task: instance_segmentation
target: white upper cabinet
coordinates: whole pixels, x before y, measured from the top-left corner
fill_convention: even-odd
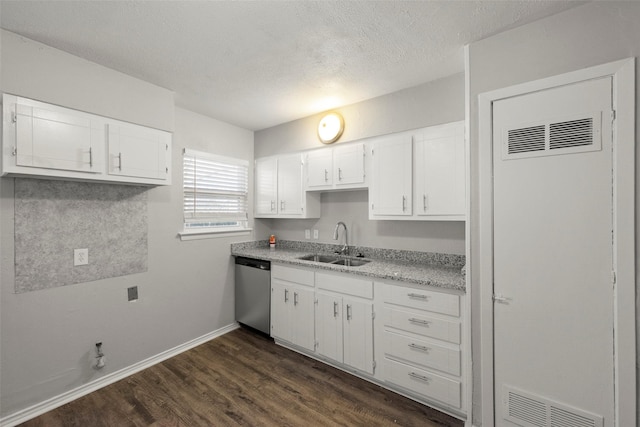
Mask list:
[[[402,134],[377,139],[371,143],[372,174],[371,185],[369,192],[369,207],[370,219],[378,219],[378,217],[400,217],[412,215],[412,140],[410,135]]]
[[[309,190],[330,189],[333,185],[333,150],[328,148],[314,150],[307,153],[307,187]]]
[[[255,164],[255,217],[294,218],[320,218],[320,195],[305,192],[303,186],[303,163],[301,154],[289,155],[256,159]]]
[[[63,179],[161,185],[170,185],[171,147],[171,137],[170,133],[16,96],[3,94],[2,175],[57,178]]]
[[[320,190],[347,189],[366,188],[365,160],[366,156],[365,147],[364,143],[350,143],[334,147],[315,150],[306,153],[307,190],[311,191]]]
[[[449,124],[427,128],[414,135],[415,162],[415,214],[428,219],[451,220],[464,220],[465,212],[465,167],[464,122],[458,122]]]
[[[255,160],[255,190],[256,194],[255,203],[255,216],[270,216],[277,215],[278,179],[278,161],[276,157],[270,158],[263,158]]]
[[[108,138],[109,174],[127,177],[144,178],[159,180],[168,180],[170,157],[171,153],[169,151],[171,137],[169,133],[125,123],[115,124],[108,124]]]
[[[12,141],[7,148],[10,150],[10,157],[5,157],[6,165],[4,172],[18,171],[19,167],[38,168],[89,173],[101,173],[104,169],[103,155],[104,151],[105,121],[90,115],[54,106],[5,95],[5,101],[9,116],[8,131],[5,136],[7,142]],[[37,173],[34,168],[24,173]]]
[[[360,188],[364,187],[366,183],[365,166],[365,143],[357,143],[338,146],[333,149],[334,157],[334,180],[336,188]]]
[[[466,216],[465,207],[466,197],[465,148],[464,121],[429,127],[386,137],[377,138],[370,142],[372,170],[370,191],[369,219],[377,220],[417,220],[464,221]]]
[[[300,154],[278,157],[278,207],[280,215],[302,215],[304,210],[303,201],[303,191],[302,180],[303,166]]]

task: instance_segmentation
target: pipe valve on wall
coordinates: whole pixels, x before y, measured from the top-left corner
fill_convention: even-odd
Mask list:
[[[102,342],[98,342],[100,343],[96,343],[96,361],[95,368],[97,369],[101,369],[105,367],[106,363],[105,357],[103,352],[102,349]]]

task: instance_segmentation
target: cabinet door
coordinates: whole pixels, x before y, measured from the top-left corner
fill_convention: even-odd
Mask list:
[[[365,147],[363,143],[357,144],[351,144],[334,148],[334,158],[335,182],[337,187],[345,185],[352,186],[356,184],[365,184]]]
[[[302,173],[302,158],[300,154],[295,154],[297,155],[278,157],[278,177],[277,181],[278,195],[278,213],[282,215],[302,215],[303,202]]]
[[[289,320],[292,330],[292,337],[291,342],[310,351],[315,351],[315,328],[314,297],[314,292],[313,288],[305,289],[307,288],[295,286],[291,288],[288,301],[290,305],[292,314]]]
[[[307,170],[307,188],[311,190],[331,187],[333,183],[333,160],[332,149],[320,149],[312,151],[307,154],[307,160],[306,164]]]
[[[278,281],[272,279],[271,288],[271,336],[275,338],[279,338],[290,342],[292,338],[292,327],[290,319],[290,300],[291,296],[289,287]]]
[[[130,124],[110,124],[108,126],[108,138],[109,174],[123,176],[164,180],[168,179],[169,173],[168,161],[170,154],[170,146],[171,138],[169,133],[158,130]]]
[[[326,357],[330,358],[339,362],[343,362],[343,333],[342,298],[317,292],[316,296],[318,301],[317,318],[317,339],[318,343],[317,352]]]
[[[368,373],[373,374],[373,308],[372,303],[360,301],[348,298],[344,298],[343,302],[344,310],[344,363],[357,369]]]
[[[38,102],[30,101],[31,105],[23,105],[19,103],[15,105],[16,143],[15,151],[16,155],[16,165],[30,167],[94,173],[101,173],[104,169],[103,162],[105,124],[100,120],[79,112]]]
[[[256,216],[260,216],[264,215],[269,216],[277,214],[278,168],[278,162],[276,158],[263,158],[255,161],[255,212]]]
[[[398,136],[377,141],[372,144],[372,176],[370,192],[371,200],[370,211],[371,217],[388,215],[393,216],[412,216],[412,141],[410,136]]]
[[[415,142],[416,214],[421,216],[440,215],[456,215],[463,216],[465,212],[465,162],[464,129],[463,123],[455,123],[427,130],[424,134],[417,136]]]

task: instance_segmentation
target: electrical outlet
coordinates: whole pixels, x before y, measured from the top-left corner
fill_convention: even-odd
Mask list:
[[[316,229],[314,229],[313,232],[313,238],[317,240],[319,237],[319,231]]]
[[[311,238],[311,234],[309,229],[306,229],[305,232],[305,239],[309,239]]]
[[[88,265],[88,248],[83,248],[81,249],[74,249],[74,266]]]

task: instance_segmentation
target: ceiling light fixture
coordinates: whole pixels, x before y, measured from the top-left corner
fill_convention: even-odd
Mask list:
[[[320,141],[325,144],[329,144],[338,140],[342,134],[344,129],[344,121],[341,115],[335,112],[333,112],[323,116],[319,122],[317,131]]]

